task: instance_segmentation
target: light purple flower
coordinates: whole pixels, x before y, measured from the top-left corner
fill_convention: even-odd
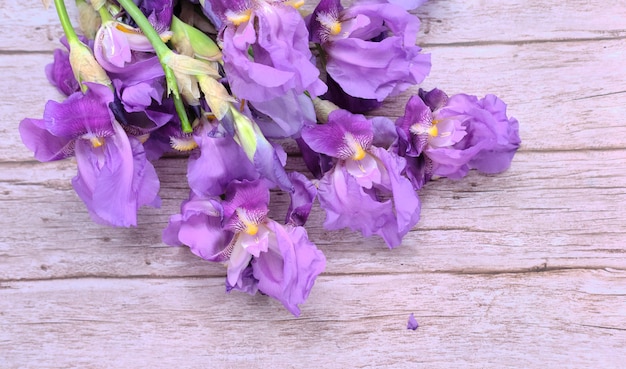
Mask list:
[[[104,224],[129,227],[137,224],[137,209],[144,205],[158,206],[161,202],[157,195],[159,188],[159,181],[153,166],[146,158],[142,144],[134,137],[129,137],[108,108],[113,98],[111,90],[106,86],[90,83],[85,84],[89,87],[85,95],[77,91],[62,103],[51,101],[47,102],[42,120],[26,118],[20,124],[19,130],[24,144],[35,153],[35,157],[41,161],[59,160],[75,154],[78,166],[78,174],[72,181],[75,190],[86,205],[94,221]]]
[[[188,245],[194,253],[208,260],[225,262],[227,266],[226,286],[228,291],[235,289],[254,294],[258,290],[278,300],[291,312],[296,316],[300,314],[298,305],[304,302],[308,296],[317,276],[325,269],[325,257],[308,238],[306,231],[303,227],[290,224],[283,226],[268,218],[269,191],[266,182],[258,180],[253,182],[245,181],[234,181],[229,184],[223,201],[218,197],[206,197],[192,193],[189,200],[182,205],[181,214],[172,215],[169,225],[163,232],[163,240],[170,245]],[[301,204],[296,206],[301,209]]]
[[[376,234],[382,237],[391,249],[401,243],[402,237],[419,221],[420,205],[419,199],[408,179],[400,175],[405,167],[405,160],[397,155],[384,149],[372,145],[373,135],[372,123],[361,115],[355,115],[343,110],[336,110],[330,113],[327,124],[303,128],[302,137],[313,150],[337,158],[337,163],[318,183],[318,198],[327,215],[324,226],[332,230],[347,227],[361,232],[366,236]]]
[[[460,94],[449,97],[439,90],[434,90],[427,93],[420,89],[420,94],[412,97],[407,104],[405,114],[396,121],[398,136],[396,147],[399,154],[411,162],[407,167],[407,173],[417,188],[433,176],[440,176],[456,179],[464,177],[470,169],[477,169],[483,173],[497,173],[506,170],[510,165],[513,156],[520,144],[517,119],[506,117],[506,105],[494,95],[488,95],[480,100],[474,96]]]
[[[225,71],[233,93],[239,98],[257,102],[270,100],[283,95],[292,90],[298,95],[307,92],[312,96],[318,96],[326,92],[326,87],[319,77],[319,71],[311,61],[312,57],[309,47],[309,36],[303,18],[297,10],[290,6],[278,1],[252,0],[226,2],[210,1],[213,11],[221,16],[224,24],[221,34],[223,42],[223,56]]]
[[[479,145],[483,148],[468,163],[469,169],[476,169],[480,172],[490,174],[499,173],[508,169],[514,155],[521,143],[519,135],[519,122],[514,118],[508,118],[506,114],[506,104],[495,95],[490,94],[481,99],[474,96],[462,95],[452,96],[446,108],[438,115],[443,118],[455,116],[464,118],[467,129],[468,135],[457,144],[456,148],[465,150]]]
[[[339,0],[321,0],[310,19],[311,41],[320,43],[326,55],[326,71],[341,87],[349,95],[366,99],[384,100],[387,96],[395,95],[413,85],[420,83],[430,71],[430,54],[421,54],[421,48],[415,45],[420,20],[399,6],[382,1],[358,1],[344,10]]]

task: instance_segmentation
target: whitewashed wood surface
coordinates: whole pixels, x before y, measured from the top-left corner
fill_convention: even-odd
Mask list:
[[[324,217],[317,209],[308,225],[310,236],[326,254],[329,262],[297,319],[277,302],[265,297],[224,292],[224,268],[195,258],[186,248],[170,248],[160,241],[161,230],[186,195],[185,160],[170,158],[156,164],[162,183],[162,209],[142,209],[137,229],[113,229],[94,225],[68,182],[75,174],[75,162],[38,163],[20,142],[17,126],[23,117],[40,117],[47,99],[62,99],[43,74],[62,32],[53,9],[43,10],[40,1],[0,3],[0,65],[2,114],[0,122],[0,368],[349,368],[353,367],[496,368],[621,368],[626,359],[626,1],[432,0],[415,12],[423,21],[419,42],[432,56],[434,68],[422,87],[439,87],[450,93],[497,94],[509,104],[509,113],[519,120],[523,145],[508,172],[495,176],[472,175],[459,182],[443,180],[429,184],[422,193],[422,219],[397,250],[389,250],[379,239],[365,239],[351,232],[328,232],[320,228]],[[383,115],[400,116],[408,92],[379,110]],[[275,195],[272,210],[278,218],[286,206],[285,196]],[[420,325],[416,331],[406,330],[408,314],[414,313]],[[301,167],[295,157],[290,166]]]

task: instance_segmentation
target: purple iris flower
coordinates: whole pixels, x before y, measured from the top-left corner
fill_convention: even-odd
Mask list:
[[[372,123],[361,115],[354,115],[344,110],[336,110],[330,113],[327,124],[305,127],[302,132],[302,137],[313,150],[337,158],[337,163],[318,183],[318,198],[327,215],[324,226],[331,230],[347,227],[361,232],[366,236],[376,234],[382,237],[391,249],[401,243],[402,237],[419,221],[420,201],[409,180],[401,175],[405,167],[405,159],[382,148],[372,145],[374,137]]]
[[[286,94],[292,89],[297,95],[307,92],[311,96],[318,96],[326,92],[326,87],[319,77],[319,69],[311,62],[312,56],[309,47],[309,35],[301,14],[293,7],[282,1],[251,0],[247,1],[218,1],[214,0],[205,2],[210,4],[212,11],[220,15],[223,21],[221,36],[223,40],[223,57],[226,74],[232,91],[238,98],[258,102],[270,100]]]
[[[94,55],[99,63],[111,78],[116,91],[113,109],[118,120],[130,134],[137,136],[147,135],[175,118],[176,114],[173,101],[165,98],[165,81],[163,69],[148,39],[136,29],[116,21],[111,21],[102,25],[97,33],[94,45]],[[160,29],[167,29],[168,24],[154,24]],[[169,37],[167,31],[162,32],[163,37]],[[169,18],[171,22],[171,9]]]
[[[508,118],[506,114],[506,104],[494,95],[488,95],[482,99],[470,95],[460,94],[449,97],[439,89],[428,92],[420,90],[420,94],[412,97],[407,104],[404,115],[396,121],[398,135],[397,150],[401,156],[405,156],[410,163],[407,167],[407,173],[417,187],[434,176],[440,176],[456,179],[464,177],[471,168],[483,173],[498,173],[507,170],[520,144],[518,121],[514,118]]]
[[[107,86],[91,83],[85,83],[89,88],[84,95],[80,92],[73,93],[62,104],[50,100],[46,105],[43,119],[24,119],[20,124],[19,129],[23,143],[35,153],[35,158],[43,162],[63,159],[75,154],[78,167],[78,174],[72,181],[75,190],[86,205],[92,218],[98,223],[116,226],[135,226],[137,222],[137,211],[140,206],[147,205],[159,206],[160,200],[158,196],[159,181],[153,166],[147,159],[142,145],[137,138],[127,135],[123,128],[114,118],[108,106],[113,101],[113,93]]]
[[[399,6],[382,0],[374,1],[358,1],[344,10],[339,0],[322,0],[310,18],[311,41],[321,44],[326,56],[326,71],[341,87],[345,92],[352,96],[367,99],[383,100],[388,96],[397,94],[409,87],[421,82],[431,70],[430,55],[421,53],[421,48],[415,45],[420,23],[418,19]]]
[[[303,227],[290,224],[284,226],[268,218],[269,189],[263,180],[251,181],[234,181],[228,186],[223,202],[217,197],[205,197],[193,193],[188,201],[183,204],[180,214],[172,216],[169,224],[163,233],[164,242],[173,245],[188,245],[194,253],[208,260],[227,263],[226,291],[235,289],[254,294],[258,290],[278,300],[293,314],[297,316],[301,313],[298,305],[304,302],[308,296],[317,276],[325,269],[325,257],[308,238],[306,231]]]
[[[110,21],[103,24],[98,31],[94,43],[94,55],[99,64],[105,69],[113,81],[120,97],[128,112],[144,111],[154,101],[160,105],[164,89],[164,72],[151,44],[147,38],[138,29],[117,21]],[[165,0],[157,1],[141,1],[140,7],[148,17],[151,23],[160,34],[163,40],[168,40],[171,36],[169,29],[172,17],[172,2]]]

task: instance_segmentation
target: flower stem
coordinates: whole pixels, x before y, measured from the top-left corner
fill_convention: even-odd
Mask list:
[[[153,47],[164,71],[169,92],[172,93],[176,110],[180,119],[183,132],[189,133],[193,131],[187,115],[181,96],[179,92],[177,82],[173,70],[166,65],[164,60],[168,53],[172,52],[162,40],[157,32],[146,17],[132,0],[117,0],[121,6],[136,23],[143,33],[148,39]]]
[[[105,6],[103,6],[98,9],[98,12],[101,18],[101,22],[104,24],[106,22],[114,20],[111,14],[107,9]]]
[[[57,13],[59,19],[68,42],[71,45],[76,42],[80,42],[79,41],[78,37],[72,25],[67,12],[65,4],[63,0],[54,0],[54,2]]]

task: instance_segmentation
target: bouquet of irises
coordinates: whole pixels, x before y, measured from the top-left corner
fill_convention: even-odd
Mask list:
[[[185,152],[188,158],[187,177],[190,195],[163,231],[163,242],[175,246],[186,246],[199,257],[226,265],[226,291],[259,292],[277,299],[295,316],[325,266],[325,256],[308,237],[305,224],[316,198],[326,215],[324,226],[328,231],[346,228],[382,238],[390,249],[400,245],[404,236],[416,225],[420,216],[419,190],[430,180],[441,177],[460,179],[472,169],[489,174],[506,170],[520,144],[517,120],[506,116],[506,105],[496,96],[449,95],[438,89],[418,92],[409,98],[402,116],[397,119],[368,115],[385,101],[422,82],[431,69],[430,55],[415,44],[420,22],[410,12],[426,0],[356,0],[345,7],[337,0],[322,0],[313,9],[298,0],[76,0],[81,32],[76,33],[62,0],[54,1],[65,35],[46,70],[47,77],[68,99],[46,103],[43,119],[26,118],[18,126],[23,142],[42,163],[75,156],[78,172],[71,182],[94,222],[112,226],[135,227],[140,206],[159,206],[159,180],[152,162],[174,152]],[[283,222],[268,218],[270,191],[286,191],[292,200]],[[308,173],[285,170],[287,146],[297,147]]]

